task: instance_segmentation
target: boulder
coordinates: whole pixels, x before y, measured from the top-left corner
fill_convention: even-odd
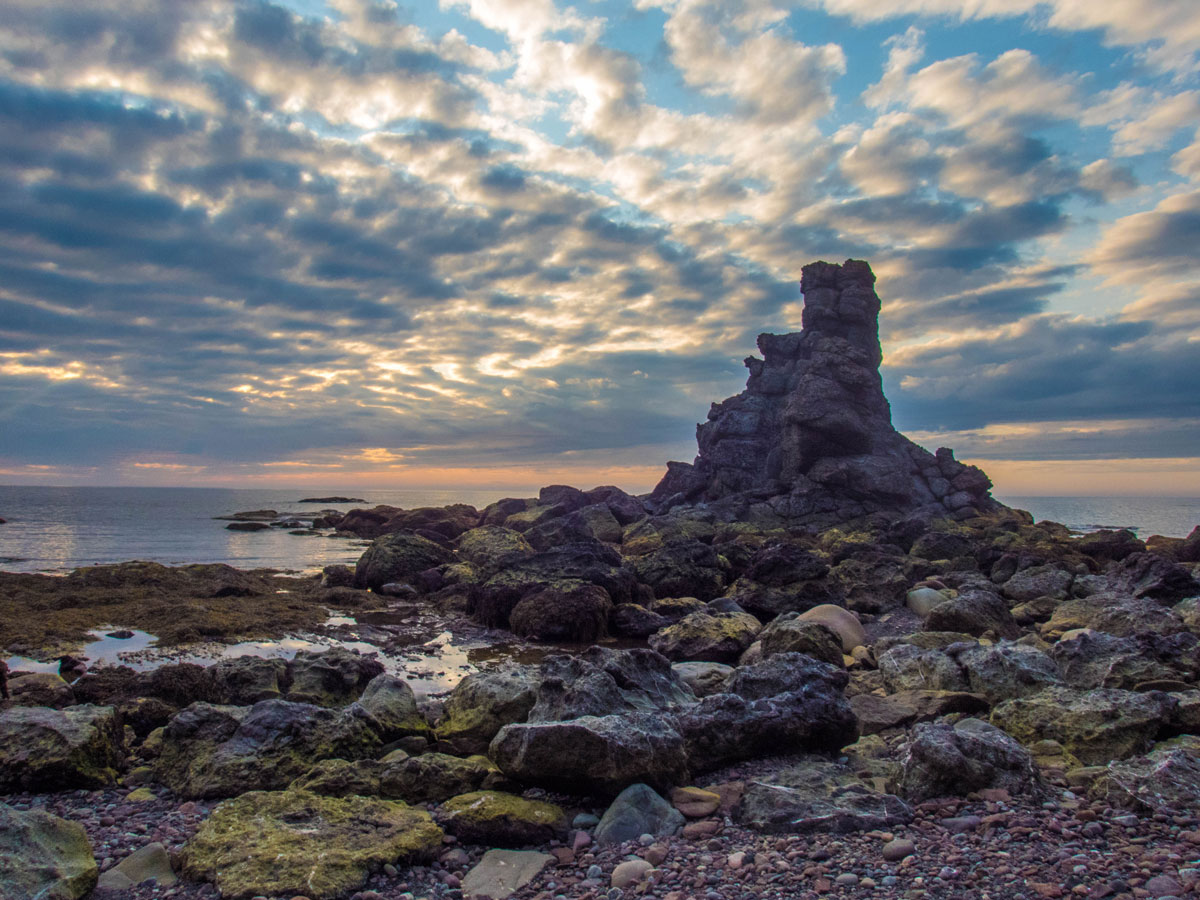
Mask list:
[[[535,671],[528,667],[509,664],[498,668],[470,674],[455,687],[444,704],[442,720],[437,724],[437,735],[440,741],[450,745],[455,752],[465,754],[484,753],[500,728],[507,724],[525,721],[535,702],[538,679]]]
[[[732,585],[726,594],[749,612],[769,618],[789,612],[802,612],[824,604],[839,604],[843,599],[841,586],[827,578],[829,567],[825,559],[807,548],[791,543],[775,543],[764,546],[756,552],[746,573]]]
[[[492,849],[486,852],[480,862],[467,873],[462,883],[463,896],[472,900],[505,900],[533,880],[546,866],[554,863],[556,858],[549,854],[531,851]]]
[[[843,764],[818,758],[810,758],[801,763],[752,781],[747,785],[737,817],[740,823],[756,831],[780,834],[844,833],[880,829],[889,829],[912,822],[914,815],[912,809],[899,797],[873,789]]]
[[[649,834],[657,838],[666,838],[675,835],[684,825],[684,816],[652,788],[646,784],[638,783],[629,786],[614,799],[605,812],[595,830],[595,838],[598,844],[616,844],[637,840],[642,834]]]
[[[931,531],[922,535],[915,540],[910,550],[910,555],[929,560],[952,560],[973,554],[973,546],[969,538],[962,534],[938,531]]]
[[[967,648],[956,654],[954,658],[966,676],[969,691],[986,698],[989,703],[998,703],[1008,699],[1034,694],[1046,687],[1060,683],[1059,671],[1053,659],[1036,648],[1006,641],[991,646],[979,645]]]
[[[609,630],[615,634],[628,637],[645,638],[673,623],[670,619],[639,604],[626,603],[614,606],[609,616]]]
[[[1113,590],[1140,598],[1147,598],[1164,603],[1173,603],[1192,596],[1200,595],[1200,583],[1186,567],[1164,556],[1149,552],[1131,554],[1115,565],[1108,573]]]
[[[632,712],[621,715],[585,716],[568,721],[534,722],[506,725],[492,742],[488,754],[505,774],[521,782],[568,793],[592,793],[614,796],[629,785],[641,781],[664,787],[684,782],[687,776],[687,760],[683,738],[668,717],[656,712]]]
[[[953,593],[947,590],[940,590],[928,587],[917,587],[907,592],[906,601],[907,607],[924,620],[935,607],[952,598]]]
[[[695,699],[684,683],[676,676],[668,660],[651,650],[639,649],[620,651],[595,646],[575,656],[558,655],[549,657],[542,664],[535,703],[528,716],[530,722],[564,721],[584,716],[599,716],[638,711],[666,712],[691,704]]]
[[[1056,600],[1066,599],[1069,595],[1075,574],[1051,564],[1031,567],[1017,572],[1001,586],[1002,594],[1015,604],[1029,601],[1044,597],[1050,597]]]
[[[1185,629],[1182,619],[1171,609],[1150,598],[1139,598],[1108,592],[1104,592],[1064,602],[1055,608],[1050,618],[1040,629],[1042,636],[1048,639],[1054,639],[1069,631],[1086,628],[1119,636],[1129,636],[1148,633],[1171,634]]]
[[[125,758],[124,733],[119,716],[113,708],[89,705],[70,706],[60,710],[43,707],[16,707],[0,712],[0,791],[46,791],[76,788],[102,788],[113,784]]]
[[[387,864],[402,865],[427,861],[441,848],[443,834],[427,813],[396,802],[356,797],[332,798],[299,791],[262,792],[252,791],[218,805],[180,852],[183,873],[189,878],[213,882],[224,898],[301,895],[316,900],[342,899],[363,886],[370,874]]]
[[[936,691],[967,692],[970,687],[966,674],[954,658],[942,649],[934,648],[925,649],[912,644],[899,644],[877,654],[877,667],[885,686],[890,693],[927,690]]]
[[[728,681],[735,669],[731,666],[718,663],[700,662],[682,662],[672,664],[672,670],[687,687],[698,697],[704,697],[724,691]]]
[[[893,728],[906,727],[922,722],[931,721],[953,713],[971,714],[986,712],[989,708],[988,701],[982,695],[958,691],[924,690],[909,690],[882,697],[874,694],[858,694],[848,700],[858,720],[860,733],[866,736]]]
[[[1101,562],[1120,561],[1134,553],[1146,551],[1146,544],[1137,538],[1133,531],[1126,529],[1100,530],[1080,537],[1074,543],[1077,550]]]
[[[952,726],[945,723],[926,723],[917,725],[904,751],[900,789],[901,794],[911,801],[920,802],[942,796],[965,796],[968,792],[998,787],[1014,794],[1042,794],[1046,789],[1029,751],[1003,731],[978,719],[966,718]]]
[[[355,568],[355,583],[357,587],[377,590],[389,582],[401,582],[412,583],[421,572],[453,561],[453,553],[440,544],[411,531],[399,531],[376,538],[359,559]]]
[[[374,730],[384,742],[392,742],[409,736],[432,736],[432,730],[417,706],[415,695],[407,683],[401,678],[385,673],[377,675],[369,681],[358,702],[358,706],[369,715]]]
[[[520,532],[495,525],[486,525],[466,532],[458,538],[457,551],[460,559],[470,564],[486,579],[502,569],[517,563],[533,555],[534,549]]]
[[[622,527],[646,517],[645,505],[636,497],[615,486],[600,486],[586,492],[585,495],[592,504],[602,504],[606,506]]]
[[[193,704],[172,718],[164,731],[161,752],[154,765],[159,778],[179,795],[191,798],[232,797],[248,790],[279,790],[323,759],[336,758],[354,760],[374,755],[383,744],[375,722],[360,708],[352,706],[338,712],[306,704],[267,699],[249,708],[216,706],[204,703]]]
[[[640,582],[651,587],[656,597],[692,596],[704,601],[714,598],[724,589],[726,568],[717,552],[712,546],[693,539],[671,540],[660,548],[633,559],[632,567]]]
[[[384,671],[384,667],[375,656],[363,656],[354,651],[336,647],[325,651],[299,651],[288,666],[291,682],[287,695],[289,701],[328,707],[342,707],[357,699],[369,682]]]
[[[1104,632],[1086,629],[1066,634],[1048,652],[1061,673],[1064,683],[1077,688],[1087,689],[1104,687],[1133,690],[1145,683],[1175,681],[1194,683],[1200,673],[1200,639],[1190,632],[1165,635],[1151,633],[1128,637],[1118,637]]]
[[[16,900],[77,900],[91,892],[97,883],[98,867],[83,826],[39,810],[20,811],[0,802],[0,897]]]
[[[1089,790],[1089,796],[1117,807],[1132,809],[1144,814],[1149,814],[1194,808],[1195,800],[1200,794],[1200,758],[1196,755],[1200,747],[1192,746],[1187,749],[1163,745],[1156,748],[1144,756],[1110,763],[1103,775],[1096,779]]]
[[[547,550],[565,543],[594,540],[611,543],[620,543],[623,532],[622,526],[608,507],[602,504],[587,505],[563,516],[551,518],[524,532],[525,539],[537,550]]]
[[[77,702],[71,686],[58,673],[42,672],[17,672],[9,675],[8,688],[12,705],[36,707],[41,706],[59,709],[73,705]]]
[[[455,796],[491,786],[499,779],[499,772],[485,757],[477,756],[464,759],[440,753],[427,753],[411,756],[397,749],[381,760],[368,759],[353,761],[330,759],[318,763],[304,775],[292,782],[288,788],[330,796],[342,796],[354,794],[415,803],[441,802]]]
[[[535,589],[523,597],[510,612],[510,628],[518,636],[538,641],[579,642],[591,642],[606,635],[608,619],[613,606],[610,596],[603,588],[590,583],[565,581]]]
[[[172,868],[170,858],[165,847],[160,842],[153,842],[138,849],[100,876],[97,886],[98,892],[107,891],[127,891],[144,882],[152,880],[157,888],[165,888],[176,884],[178,879]]]
[[[931,608],[925,621],[926,629],[933,631],[957,631],[979,636],[990,631],[1002,637],[1013,638],[1020,636],[1020,629],[1003,599],[996,594],[975,588],[962,591],[956,596]]]
[[[866,645],[866,634],[857,614],[847,609],[829,604],[824,604],[813,608],[799,615],[800,620],[823,625],[835,633],[841,641],[844,654],[851,654],[855,648]]]
[[[207,670],[213,696],[193,698],[197,700],[240,706],[253,704],[263,700],[278,699],[285,694],[288,684],[288,667],[286,659],[244,656],[220,660]],[[184,705],[194,701],[186,700]]]
[[[489,846],[514,847],[545,843],[566,837],[568,822],[566,814],[561,807],[551,803],[526,799],[516,795],[494,791],[478,791],[457,796],[444,802],[439,809],[439,821],[445,830],[462,841]]]
[[[1079,690],[1066,687],[1051,687],[1030,697],[1008,700],[993,709],[991,721],[1027,746],[1044,739],[1055,740],[1086,765],[1104,765],[1113,760],[1126,758],[1145,751],[1170,717],[1173,701],[1164,693],[1144,694],[1112,689]]]
[[[779,653],[801,653],[838,667],[843,665],[843,641],[829,626],[804,618],[800,613],[787,613],[767,624],[758,635],[763,659]]]
[[[712,694],[680,712],[676,719],[687,748],[687,760],[693,772],[709,771],[726,763],[763,756],[811,751],[832,753],[856,739],[857,722],[843,692],[849,679],[843,670],[800,654],[783,652],[759,663],[738,668],[729,680],[726,693]]]
[[[696,612],[665,628],[651,637],[649,641],[651,648],[671,660],[734,663],[752,642],[762,628],[761,622],[748,613],[720,613]]]

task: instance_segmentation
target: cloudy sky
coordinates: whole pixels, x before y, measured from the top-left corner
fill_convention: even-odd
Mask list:
[[[945,444],[984,466],[1004,493],[1200,492],[1200,3],[1180,0],[777,0],[5,0],[0,15],[0,482],[17,483],[531,487],[552,481],[650,488],[669,458],[690,459],[709,402],[740,391],[756,333],[800,327],[799,268],[814,259],[868,258],[883,299],[884,378],[897,426],[929,448]]]

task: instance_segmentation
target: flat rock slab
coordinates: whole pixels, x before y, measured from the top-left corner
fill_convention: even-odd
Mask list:
[[[297,790],[274,792],[253,791],[219,805],[182,850],[182,872],[187,877],[214,882],[223,898],[302,895],[313,900],[332,900],[347,896],[362,887],[371,872],[389,863],[399,865],[431,858],[442,845],[443,834],[427,813],[401,803],[357,797],[331,798]]]
[[[83,826],[38,810],[19,811],[0,803],[0,898],[35,898],[39,900],[77,900],[87,894],[97,884],[98,868]]]
[[[824,760],[814,760],[782,771],[767,779],[752,782],[746,787],[738,817],[739,821],[755,830],[768,833],[848,832],[892,827],[913,821],[913,810],[899,797],[873,790],[845,766]]]
[[[480,897],[489,900],[504,900],[527,884],[549,864],[554,862],[554,856],[540,852],[493,849],[485,853],[481,861],[466,874],[462,884],[462,893],[465,900],[475,900]]]

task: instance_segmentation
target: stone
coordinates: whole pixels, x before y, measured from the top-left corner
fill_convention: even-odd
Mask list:
[[[97,886],[97,890],[124,891],[152,879],[157,887],[162,888],[173,886],[178,880],[172,868],[169,856],[165,847],[160,842],[153,842],[140,848],[100,876]]]
[[[623,532],[621,524],[605,504],[592,504],[577,509],[564,515],[550,518],[524,532],[525,539],[537,550],[545,550],[565,543],[592,540],[619,544]]]
[[[496,791],[478,791],[454,797],[444,802],[439,809],[439,821],[448,832],[463,841],[491,846],[514,847],[543,843],[565,837],[568,824],[566,813],[557,805]]]
[[[927,587],[918,587],[907,592],[906,601],[907,607],[923,619],[927,618],[932,609],[951,598],[951,592]]]
[[[372,756],[383,744],[375,722],[365,710],[355,705],[337,712],[319,707],[280,700],[266,700],[247,708],[194,703],[171,719],[163,734],[162,747],[154,766],[159,778],[181,796],[194,799],[228,797],[250,790],[279,790],[321,760],[335,758],[351,760]]]
[[[1200,746],[1193,746],[1189,749],[1161,745],[1144,756],[1110,763],[1105,771],[1094,780],[1089,790],[1089,796],[1112,805],[1147,813],[1190,808],[1200,794],[1200,761],[1196,753]]]
[[[672,621],[640,604],[627,603],[615,606],[609,616],[609,628],[614,634],[630,637],[644,638],[673,623]]]
[[[907,692],[927,690],[931,691],[968,692],[969,684],[966,674],[956,660],[942,649],[934,648],[923,648],[913,644],[898,644],[877,655],[877,667],[886,688],[891,693]]]
[[[549,656],[542,663],[535,702],[528,715],[529,722],[563,721],[584,716],[602,716],[633,711],[670,711],[695,703],[695,697],[679,678],[666,658],[649,649],[617,650],[594,646],[579,654]]]
[[[687,616],[677,623],[661,630],[650,638],[650,647],[670,660],[734,663],[749,646],[762,628],[761,622],[748,613],[719,613],[697,612]]]
[[[20,811],[0,802],[0,897],[22,900],[29,897],[38,900],[77,900],[91,892],[97,882],[98,867],[83,826],[39,810]]]
[[[866,644],[866,633],[857,615],[847,609],[830,604],[821,604],[799,615],[800,620],[823,625],[835,633],[841,641],[844,654],[851,654],[856,648]]]
[[[1089,629],[1123,637],[1130,637],[1147,633],[1170,634],[1183,631],[1185,626],[1180,616],[1171,609],[1151,598],[1135,598],[1110,592],[1103,592],[1082,598],[1066,601],[1055,608],[1049,620],[1041,628],[1042,637],[1053,639],[1076,629]]]
[[[680,787],[673,789],[670,793],[670,799],[673,806],[688,818],[703,818],[714,813],[721,806],[721,795],[696,787]]]
[[[102,788],[113,783],[125,757],[124,734],[118,715],[112,707],[85,704],[57,710],[44,707],[15,707],[0,712],[0,791],[43,791],[76,788]]]
[[[464,532],[457,540],[457,552],[460,559],[470,564],[486,579],[500,570],[523,560],[534,554],[534,549],[520,532],[495,525],[486,525]]]
[[[486,852],[478,864],[469,871],[463,880],[461,889],[464,900],[505,900],[530,882],[548,865],[554,863],[554,856],[541,852],[493,849]]]
[[[612,797],[629,785],[642,781],[664,786],[681,783],[687,776],[687,757],[683,738],[670,719],[657,712],[631,712],[622,715],[584,716],[570,720],[505,725],[498,733],[489,750],[489,755],[505,774],[519,781],[569,793],[593,792]]]
[[[535,702],[538,679],[534,668],[508,664],[497,668],[470,674],[456,685],[445,702],[442,719],[436,729],[438,739],[452,746],[456,752],[464,754],[485,753],[491,741],[504,725],[525,721]]]
[[[1095,630],[1080,630],[1062,636],[1049,652],[1065,683],[1074,687],[1086,689],[1103,687],[1133,690],[1152,682],[1194,682],[1200,673],[1200,638],[1188,631],[1167,635],[1150,633],[1121,638]]]
[[[1170,717],[1173,703],[1166,694],[1156,693],[1143,694],[1113,689],[1099,689],[1084,691],[1066,687],[1050,687],[1033,696],[1005,701],[993,710],[990,721],[1026,745],[1044,739],[1055,740],[1086,765],[1104,765],[1115,759],[1123,759],[1145,751]]]
[[[1027,793],[1037,796],[1046,790],[1029,751],[1003,731],[978,719],[967,718],[953,725],[937,722],[916,725],[904,751],[900,784],[900,794],[915,803],[943,796],[964,796],[967,792],[990,788],[1004,788],[1012,794]]]
[[[915,844],[911,840],[903,839],[893,839],[885,844],[881,852],[883,859],[890,862],[896,862],[915,854],[916,850]]]
[[[722,692],[735,669],[731,666],[719,663],[694,662],[681,662],[672,664],[671,669],[680,679],[699,698]]]
[[[975,645],[955,654],[954,659],[966,675],[968,690],[986,698],[989,703],[998,703],[1008,699],[1035,694],[1048,686],[1060,684],[1059,670],[1053,658],[1033,647],[1005,641],[992,645]]]
[[[1126,529],[1107,530],[1103,529],[1077,538],[1074,545],[1081,552],[1101,562],[1119,561],[1124,559],[1133,553],[1146,551],[1146,544],[1137,538],[1133,531]]]
[[[411,736],[431,736],[432,730],[418,709],[415,695],[407,683],[399,677],[384,673],[377,675],[369,681],[358,702],[358,706],[367,713],[381,739],[387,743]]]
[[[688,764],[694,772],[708,771],[726,763],[760,756],[811,751],[836,751],[855,739],[858,725],[843,692],[849,679],[843,670],[801,654],[783,652],[757,664],[739,667],[730,679],[725,693],[713,694],[682,710],[675,719],[686,744]]]
[[[76,704],[76,697],[71,687],[58,673],[42,672],[18,672],[10,675],[8,681],[9,694],[13,705],[35,707],[40,706],[59,709]]]
[[[431,860],[442,845],[443,834],[428,814],[401,803],[357,797],[331,798],[300,791],[265,792],[252,791],[218,805],[180,852],[181,872],[188,878],[213,882],[224,897],[304,895],[312,900],[334,900],[362,887],[371,873],[386,864],[401,865]]]
[[[858,720],[860,735],[870,735],[893,728],[906,727],[922,722],[930,721],[952,713],[973,714],[987,711],[990,705],[984,697],[969,692],[929,690],[900,691],[884,697],[871,694],[859,694],[850,698],[849,702]]]
[[[1108,575],[1113,590],[1140,598],[1146,598],[1165,603],[1175,603],[1188,597],[1200,595],[1200,581],[1183,565],[1157,553],[1145,552],[1131,554],[1115,565]]]
[[[616,797],[605,812],[595,830],[595,840],[601,844],[617,844],[637,839],[645,833],[655,837],[671,837],[684,826],[684,816],[666,800],[646,784],[638,783],[629,786]]]
[[[1056,600],[1063,600],[1069,596],[1074,574],[1055,565],[1034,566],[1018,571],[1001,586],[1002,594],[1015,604],[1029,601],[1044,597],[1050,597]]]
[[[304,775],[292,782],[289,787],[329,796],[342,796],[354,794],[415,803],[440,802],[452,797],[491,786],[500,778],[498,770],[485,756],[475,756],[465,759],[436,752],[410,756],[401,751],[394,751],[381,760],[368,759],[353,761],[330,759],[319,762]]]
[[[383,673],[384,667],[375,656],[364,656],[354,651],[337,647],[324,651],[299,651],[287,667],[291,682],[286,696],[290,701],[334,708],[347,705],[359,697],[372,679]]]
[[[874,275],[865,261],[848,260],[840,266],[820,261],[804,266],[801,289],[804,294],[803,332],[785,335],[761,335],[758,340],[763,359],[747,358],[750,375],[744,393],[714,405],[696,434],[700,452],[693,465],[673,461],[645,504],[654,513],[701,503],[734,505],[770,499],[765,505],[777,519],[799,524],[828,525],[881,510],[947,515],[963,508],[986,512],[999,506],[987,493],[990,483],[980,470],[957,463],[947,450],[931,456],[894,430],[878,369],[882,358],[878,337],[879,299],[874,290]]]
[[[978,636],[990,631],[1007,638],[1017,638],[1020,634],[1020,629],[1003,599],[996,594],[975,588],[961,591],[958,595],[933,607],[925,618],[925,627],[931,631],[957,631]]]
[[[779,653],[801,653],[835,666],[843,666],[843,640],[830,626],[803,617],[809,615],[792,612],[781,615],[764,627],[758,635],[763,659]],[[827,608],[837,608],[826,605],[815,609]]]
[[[357,587],[377,590],[386,583],[395,582],[412,583],[418,574],[426,570],[453,561],[453,553],[441,545],[412,531],[398,531],[377,537],[359,559],[355,568],[355,583]]]
[[[628,888],[644,880],[653,867],[648,861],[641,859],[623,861],[614,868],[610,880],[612,887],[619,889]]]
[[[509,627],[518,636],[537,641],[562,642],[592,642],[606,635],[609,615],[613,608],[611,597],[602,587],[584,582],[561,581],[532,591],[523,596],[510,612]]]
[[[662,597],[691,596],[704,601],[710,600],[719,595],[726,585],[726,568],[716,550],[710,545],[694,539],[678,539],[669,541],[662,547],[634,559],[632,565],[639,581],[653,589],[655,596]]]
[[[843,833],[893,827],[911,822],[914,817],[912,809],[899,797],[874,790],[843,764],[812,758],[748,784],[738,814],[739,822],[757,831],[769,833]]]

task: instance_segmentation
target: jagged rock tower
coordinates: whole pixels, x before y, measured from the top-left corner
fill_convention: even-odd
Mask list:
[[[800,333],[759,335],[757,343],[763,357],[744,360],[750,372],[745,392],[712,406],[706,422],[697,427],[699,454],[692,465],[675,461],[650,496],[650,505],[656,512],[702,503],[731,508],[758,507],[753,512],[800,524],[829,525],[874,513],[949,515],[962,519],[1002,507],[988,493],[992,483],[980,469],[958,463],[947,448],[931,454],[894,430],[879,371],[882,355],[878,337],[879,299],[874,289],[875,276],[866,261],[848,259],[843,265],[817,262],[804,266],[801,287],[805,300]]]

